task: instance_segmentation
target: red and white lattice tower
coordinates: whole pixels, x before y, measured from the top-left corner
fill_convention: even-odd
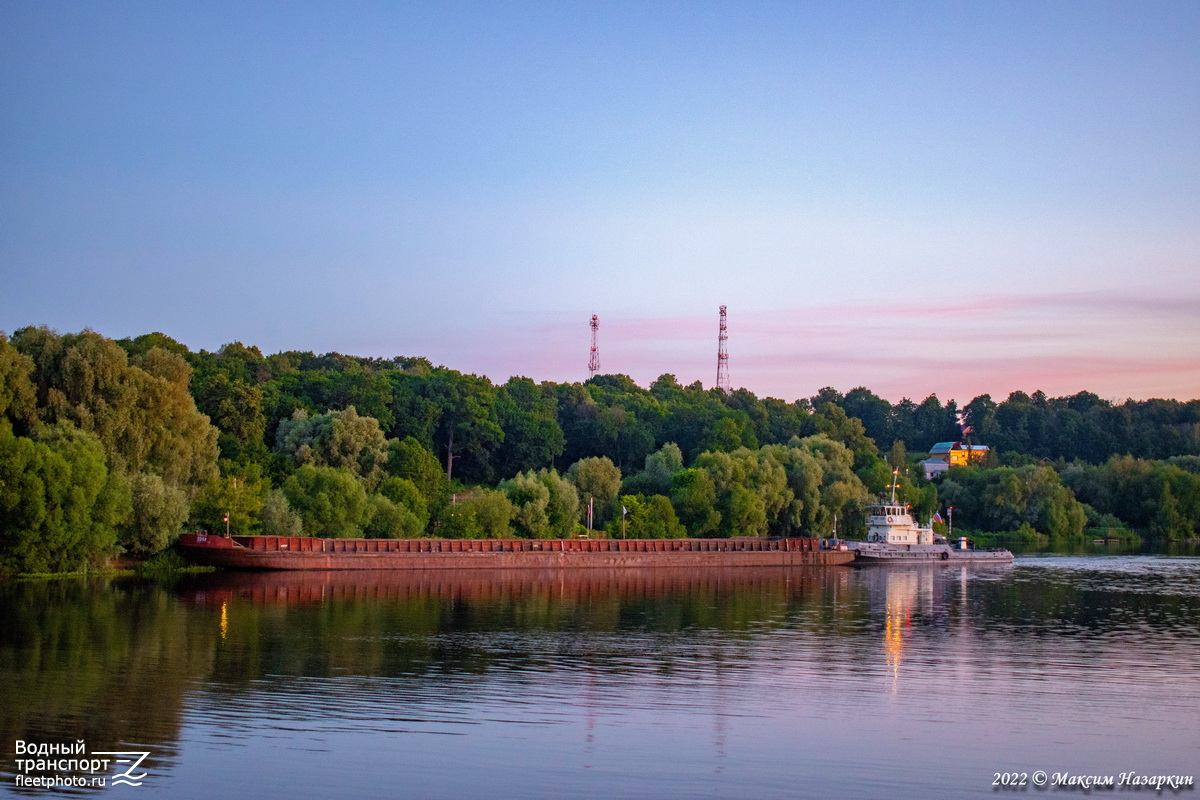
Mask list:
[[[600,364],[598,352],[598,330],[599,326],[598,315],[593,314],[591,318],[591,339],[590,356],[588,366],[590,377],[595,377],[599,372],[600,368]]]
[[[722,305],[719,309],[720,318],[718,344],[716,387],[727,393],[731,392],[728,364],[727,342],[728,338],[726,318],[726,306]]]

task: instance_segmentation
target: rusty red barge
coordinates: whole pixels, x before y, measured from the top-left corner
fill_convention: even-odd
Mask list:
[[[182,534],[176,545],[184,557],[196,564],[235,569],[279,570],[430,569],[512,569],[648,567],[702,567],[843,565],[854,560],[854,552],[821,549],[818,539],[798,538],[769,539],[575,540],[486,539],[482,540],[324,539],[304,537],[250,536],[227,537],[202,533]]]

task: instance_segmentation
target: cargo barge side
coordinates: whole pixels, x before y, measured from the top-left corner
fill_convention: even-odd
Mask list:
[[[230,569],[273,570],[311,570],[546,569],[579,568],[823,566],[847,565],[854,560],[854,552],[821,549],[818,539],[798,538],[764,539],[565,540],[493,539],[476,540],[428,539],[325,539],[305,537],[249,536],[227,537],[202,533],[182,534],[176,544],[181,554],[193,563]]]

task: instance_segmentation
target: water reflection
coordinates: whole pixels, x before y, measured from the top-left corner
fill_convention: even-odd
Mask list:
[[[923,600],[927,609],[933,606],[933,571],[927,568],[893,570],[895,569],[870,569],[868,586],[875,585],[874,596],[883,596],[886,617],[884,637],[884,649],[887,665],[892,678],[891,685],[892,694],[897,692],[905,638],[911,634],[913,612]]]
[[[210,654],[196,620],[161,587],[104,580],[0,583],[0,686],[4,687],[0,710],[0,734],[6,742],[3,769],[12,770],[15,740],[69,744],[83,738],[91,751],[119,750],[140,744],[152,745],[160,764],[170,762],[176,753],[184,695],[194,675],[202,674]]]
[[[1200,559],[1042,557],[1006,565],[848,569],[630,570],[430,573],[210,574],[163,586],[130,580],[32,582],[0,584],[0,680],[10,689],[0,701],[0,726],[7,741],[86,741],[93,751],[142,742],[153,754],[147,765],[160,791],[214,798],[261,784],[303,798],[352,789],[362,796],[395,796],[391,779],[403,763],[407,795],[792,796],[800,783],[828,796],[957,796],[987,790],[985,775],[1051,754],[1082,765],[1134,758],[1130,770],[1197,762],[1195,708],[1200,697]],[[949,766],[930,743],[955,745],[959,758]],[[847,773],[868,749],[873,767]]]

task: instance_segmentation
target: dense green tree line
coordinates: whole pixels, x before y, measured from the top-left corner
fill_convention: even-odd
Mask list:
[[[1087,520],[1084,507],[1063,484],[1058,473],[1050,466],[1028,465],[1016,468],[1006,467],[987,469],[975,467],[955,469],[941,480],[939,487],[940,496],[948,505],[953,506],[960,520],[964,519],[981,531],[1021,531],[1036,532],[1055,538],[1077,537],[1082,534]]]
[[[967,429],[967,439],[987,444],[998,453],[1020,453],[1053,460],[1082,460],[1097,465],[1116,455],[1128,455],[1149,460],[1200,454],[1200,400],[1185,401],[1158,399],[1113,403],[1086,391],[1068,397],[1050,398],[1038,390],[1031,395],[1017,391],[998,404],[985,393],[960,409],[953,400],[943,406],[933,394],[918,404],[906,398],[893,405],[861,386],[844,395],[825,388],[809,402],[814,406],[827,402],[838,405],[850,416],[862,421],[867,434],[883,449],[889,449],[895,441],[904,441],[910,450],[927,451],[934,442],[963,440],[961,422]]]
[[[217,431],[196,408],[188,387],[193,372],[186,359],[172,350],[150,345],[134,355],[92,331],[60,336],[44,328],[24,328],[9,338],[0,335],[0,534],[0,568],[27,572],[72,570],[118,550],[146,555],[163,549],[187,518],[191,502],[205,485],[217,477]]]
[[[115,342],[90,331],[62,336],[45,328],[24,328],[0,340],[0,570],[72,570],[119,552],[145,555],[160,551],[180,529],[321,536],[565,537],[580,532],[590,507],[594,529],[640,537],[827,534],[838,518],[842,532],[853,531],[873,493],[883,491],[899,467],[904,495],[922,515],[954,502],[962,522],[983,530],[1033,529],[1047,535],[1078,535],[1085,525],[1121,524],[1170,538],[1194,535],[1200,514],[1196,486],[1197,404],[1166,401],[1113,405],[1084,394],[1061,400],[1015,394],[999,406],[978,397],[960,411],[979,439],[1002,451],[1055,459],[1054,467],[1012,459],[999,469],[954,470],[936,486],[921,481],[910,467],[933,442],[959,438],[960,408],[935,398],[892,405],[861,387],[843,396],[829,388],[810,399],[790,403],[740,390],[728,394],[663,375],[645,389],[623,375],[601,375],[583,383],[538,383],[517,376],[500,385],[416,358],[373,359],[298,351],[268,355],[238,342],[196,353],[161,332]]]
[[[1200,537],[1200,456],[1173,457],[1160,462],[1126,456],[1113,456],[1101,466],[1078,462],[1062,465],[1062,480],[1085,505],[1091,526],[1100,527],[1127,527],[1145,532],[1149,537],[1172,540]]]

